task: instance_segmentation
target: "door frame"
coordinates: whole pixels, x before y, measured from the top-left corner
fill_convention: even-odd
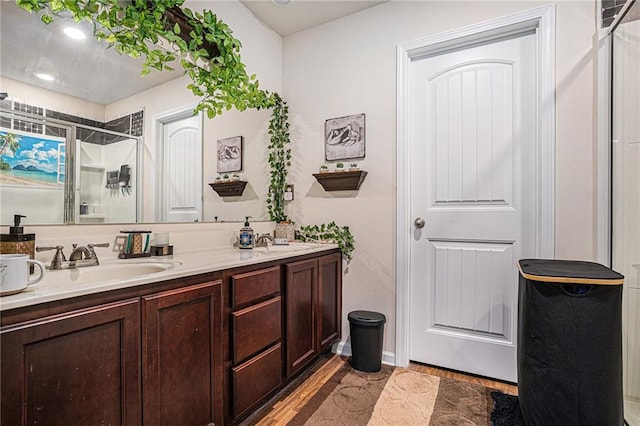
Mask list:
[[[536,209],[535,213],[536,223],[535,237],[536,257],[553,258],[555,241],[555,26],[555,5],[548,5],[511,15],[399,44],[397,48],[397,103],[396,108],[397,128],[396,132],[397,148],[396,180],[397,184],[396,229],[396,332],[395,365],[405,367],[409,364],[410,282],[410,232],[412,228],[411,216],[410,157],[410,78],[411,62],[418,58],[504,38],[534,32],[537,40],[536,61],[538,65],[537,82],[537,109],[538,113],[535,168],[539,172],[535,178]]]
[[[164,167],[164,147],[165,145],[164,126],[174,121],[191,117],[197,114],[200,125],[201,141],[201,147],[204,140],[203,114],[201,111],[193,114],[198,104],[194,103],[171,109],[153,116],[153,127],[154,133],[153,137],[156,145],[155,149],[156,159],[155,157],[156,171],[155,169],[156,183],[161,182],[164,177],[163,171]],[[166,196],[164,188],[159,192],[157,187],[153,189],[156,195],[155,202],[155,217],[157,222],[162,222],[166,221],[164,206]],[[202,211],[204,203],[201,201],[200,221],[202,221],[204,216]],[[203,170],[203,157],[201,154],[201,170]]]

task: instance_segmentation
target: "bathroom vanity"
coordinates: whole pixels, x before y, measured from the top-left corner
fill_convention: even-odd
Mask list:
[[[342,257],[336,246],[325,245],[292,252],[243,254],[232,248],[185,257],[180,267],[134,279],[120,279],[81,290],[63,283],[52,285],[59,290],[37,289],[1,299],[1,390],[0,423],[4,425],[35,424],[219,425],[237,423],[259,407],[340,338]]]

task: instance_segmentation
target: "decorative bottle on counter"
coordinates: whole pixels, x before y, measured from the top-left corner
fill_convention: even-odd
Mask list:
[[[239,249],[252,249],[254,246],[254,232],[250,225],[249,220],[250,216],[247,216],[244,225],[240,230],[239,241]]]
[[[21,218],[26,218],[26,216],[15,214],[14,217],[14,226],[9,227],[9,234],[0,234],[0,254],[25,254],[29,255],[30,259],[34,259],[35,251],[35,234],[23,234],[24,228],[20,224]],[[30,266],[30,273],[34,273],[34,267],[32,263]]]

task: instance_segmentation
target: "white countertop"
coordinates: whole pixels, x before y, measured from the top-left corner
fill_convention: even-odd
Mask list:
[[[160,257],[147,257],[134,259],[101,261],[101,265],[80,268],[73,270],[47,271],[43,280],[38,283],[29,286],[21,293],[0,297],[0,312],[16,308],[119,289],[205,273],[218,271],[275,260],[330,250],[338,247],[334,244],[306,243],[293,242],[288,246],[277,246],[266,249],[241,250],[236,248],[221,248],[195,251],[176,254],[172,258]],[[122,272],[134,264],[142,264],[156,269],[169,268],[159,272],[147,273],[130,277],[122,277]]]

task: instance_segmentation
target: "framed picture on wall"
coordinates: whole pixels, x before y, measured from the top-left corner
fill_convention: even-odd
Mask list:
[[[217,140],[217,172],[220,173],[242,171],[242,158],[243,136],[237,136],[228,138]]]
[[[329,119],[325,123],[325,157],[327,161],[361,158],[365,158],[365,113]]]

